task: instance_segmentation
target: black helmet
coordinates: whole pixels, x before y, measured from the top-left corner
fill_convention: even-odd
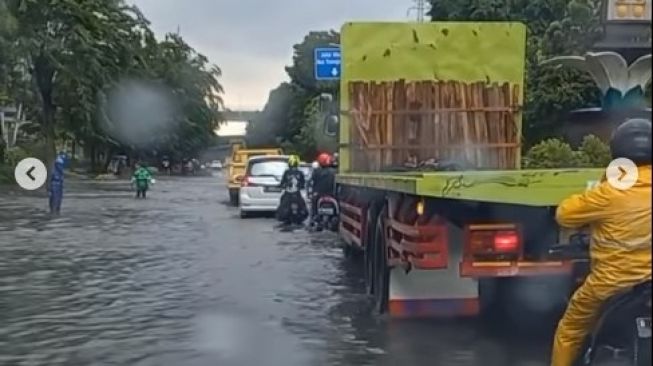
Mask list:
[[[613,159],[622,158],[626,158],[632,160],[635,164],[640,165],[651,164],[651,160],[652,138],[651,134],[652,126],[650,120],[639,118],[634,118],[628,120],[616,128],[611,138],[610,147]]]

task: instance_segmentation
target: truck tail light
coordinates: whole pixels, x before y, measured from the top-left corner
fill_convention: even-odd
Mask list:
[[[508,227],[505,225],[498,225],[494,227],[491,225],[478,225],[482,227],[471,226],[467,229],[466,254],[475,257],[516,257],[520,255],[522,247],[520,232],[514,226]]]
[[[494,233],[494,241],[493,246],[495,252],[516,252],[520,250],[520,245],[519,234],[515,231],[499,231]]]

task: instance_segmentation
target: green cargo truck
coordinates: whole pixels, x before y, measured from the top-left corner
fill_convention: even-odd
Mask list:
[[[496,23],[446,22],[442,23],[347,23],[341,31],[342,71],[340,90],[340,169],[337,180],[341,214],[340,235],[346,244],[346,251],[363,253],[368,292],[374,296],[377,311],[395,316],[430,316],[477,315],[489,302],[490,295],[485,290],[517,283],[525,287],[533,277],[570,278],[575,264],[565,260],[550,260],[548,247],[560,241],[561,233],[554,219],[555,206],[568,195],[581,192],[601,178],[603,169],[522,170],[520,166],[522,108],[524,84],[526,29],[522,23]],[[543,297],[564,303],[565,293]]]

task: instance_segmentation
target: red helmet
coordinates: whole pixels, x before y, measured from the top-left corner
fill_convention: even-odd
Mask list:
[[[317,160],[320,166],[323,167],[327,167],[331,165],[332,159],[330,155],[326,153],[321,153],[317,158]]]

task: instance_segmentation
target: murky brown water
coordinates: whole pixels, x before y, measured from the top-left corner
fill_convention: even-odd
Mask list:
[[[501,340],[471,321],[391,321],[372,316],[358,267],[344,260],[335,237],[328,234],[280,233],[273,229],[274,221],[266,218],[240,220],[235,210],[224,205],[226,196],[221,177],[177,179],[158,182],[145,201],[134,200],[127,183],[68,184],[61,217],[51,218],[45,213],[46,198],[33,195],[0,193],[0,365],[150,365],[155,366],[204,365],[237,366],[262,365],[299,366],[320,365],[426,365],[545,366],[546,342]]]

